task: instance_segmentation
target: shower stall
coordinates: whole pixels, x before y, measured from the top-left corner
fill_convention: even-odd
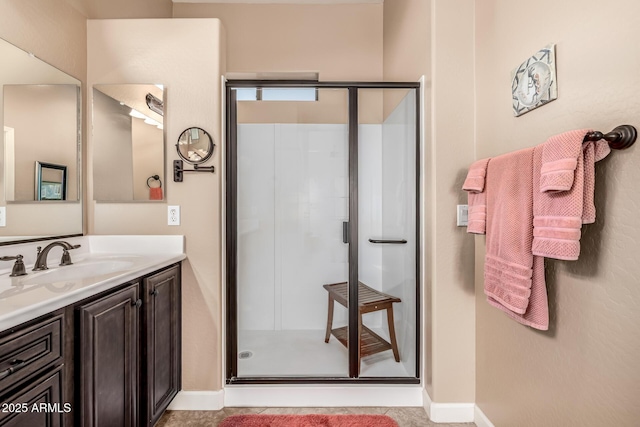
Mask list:
[[[320,382],[372,382],[419,383],[420,374],[420,258],[419,199],[420,190],[419,113],[418,83],[323,83],[307,81],[231,81],[227,83],[226,224],[226,380],[230,384]]]

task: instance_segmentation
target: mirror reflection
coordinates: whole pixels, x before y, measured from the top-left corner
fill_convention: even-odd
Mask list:
[[[164,182],[164,134],[163,130],[164,110],[164,90],[162,85],[146,84],[101,84],[93,86],[93,124],[92,143],[94,148],[93,157],[93,187],[95,200],[115,202],[160,200],[164,197],[156,188],[161,188],[147,183],[150,177],[159,176],[155,181]]]
[[[5,140],[5,182],[6,200],[10,202],[18,202],[38,200],[34,178],[36,174],[35,166],[37,161],[45,161],[49,163],[68,165],[69,173],[73,176],[77,175],[78,152],[77,144],[78,124],[77,112],[78,104],[78,87],[74,85],[27,85],[4,85],[3,91],[4,109],[4,123],[5,133],[12,135]],[[68,197],[59,200],[78,200],[77,180],[74,180],[69,187]]]
[[[182,132],[176,145],[179,156],[185,161],[192,164],[199,164],[204,162],[212,156],[214,149],[214,144],[212,138],[204,129],[193,127]]]
[[[65,235],[82,234],[82,210],[80,184],[80,172],[81,122],[80,81],[0,38],[0,86],[2,90],[0,105],[0,118],[3,130],[2,151],[0,155],[0,205],[5,207],[4,225],[0,224],[0,244]],[[65,166],[64,195],[61,177],[49,176],[46,168],[42,176],[44,188],[37,184],[38,163]]]

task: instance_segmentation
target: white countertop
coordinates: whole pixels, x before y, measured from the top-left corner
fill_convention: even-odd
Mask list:
[[[4,246],[0,246],[0,256],[22,254],[28,275],[16,277],[10,277],[13,261],[0,263],[0,332],[58,309],[77,302],[185,259],[183,236],[84,236],[62,240],[74,245],[81,244],[80,248],[69,251],[74,265],[58,266],[63,251],[61,247],[54,247],[49,253],[47,262],[50,269],[39,272],[32,271],[35,260],[37,246],[44,247],[55,240]]]

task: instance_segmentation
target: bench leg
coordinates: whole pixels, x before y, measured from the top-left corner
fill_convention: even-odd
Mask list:
[[[330,338],[332,326],[333,319],[334,305],[334,300],[330,294],[329,293],[328,304],[328,314],[326,330],[325,339],[325,343],[328,343]]]
[[[390,342],[394,356],[396,362],[400,362],[399,352],[396,339],[394,323],[393,310],[392,306],[387,308],[388,328],[389,330]]]

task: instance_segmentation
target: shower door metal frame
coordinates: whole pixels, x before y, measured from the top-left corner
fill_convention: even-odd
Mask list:
[[[226,84],[226,201],[226,332],[226,349],[225,380],[226,384],[308,384],[316,383],[369,384],[421,384],[421,322],[422,316],[420,262],[421,211],[419,202],[421,193],[420,106],[420,82],[322,82],[306,80],[228,80]],[[348,93],[349,189],[349,247],[348,252],[349,272],[348,276],[349,290],[349,309],[348,313],[349,333],[348,343],[358,342],[358,327],[350,327],[358,324],[358,285],[358,268],[359,264],[358,237],[358,89],[404,89],[413,90],[415,94],[415,134],[416,226],[415,244],[416,256],[416,328],[415,377],[359,377],[359,346],[349,345],[349,377],[307,377],[303,376],[289,377],[238,377],[237,352],[238,327],[237,290],[237,103],[235,89],[242,88],[269,88],[287,88],[346,89]]]

